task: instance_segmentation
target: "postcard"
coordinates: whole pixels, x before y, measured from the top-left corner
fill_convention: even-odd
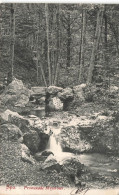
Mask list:
[[[119,195],[119,18],[119,4],[89,3],[61,3],[57,2],[53,3],[19,2],[0,3],[1,10],[0,23],[1,32],[0,37],[0,51],[1,55],[0,64],[0,168],[0,195],[60,195]]]

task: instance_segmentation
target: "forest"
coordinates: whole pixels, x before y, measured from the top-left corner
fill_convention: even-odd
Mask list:
[[[96,188],[119,187],[119,100],[119,5],[117,4],[53,4],[41,3],[6,3],[0,5],[1,12],[0,23],[1,34],[0,37],[0,51],[1,55],[0,62],[0,121],[1,125],[0,129],[1,149],[1,162],[0,167],[2,175],[1,180],[1,185],[34,185],[54,187],[77,187],[84,190],[88,188]]]
[[[27,83],[28,81],[32,85],[48,86],[51,85],[66,86],[84,83],[97,82],[102,79],[104,83],[109,82],[109,77],[113,76],[117,78],[119,48],[118,32],[119,20],[118,22],[119,7],[118,5],[78,4],[47,4],[49,5],[41,4],[1,4],[1,54],[1,71],[3,71],[3,76],[9,72],[10,72]]]

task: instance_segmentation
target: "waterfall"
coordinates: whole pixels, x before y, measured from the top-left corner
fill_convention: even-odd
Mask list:
[[[55,154],[57,154],[62,153],[62,149],[60,144],[56,139],[54,132],[50,137],[48,143],[47,149],[48,149],[54,153]]]
[[[50,129],[50,137],[48,142],[47,149],[48,150],[52,152],[53,152],[54,155],[58,162],[61,164],[64,162],[62,161],[68,158],[70,158],[74,156],[72,153],[67,152],[63,152],[62,148],[59,141],[56,139],[56,134],[57,136],[60,132],[60,128],[59,130],[57,129],[53,129],[53,127],[51,131]]]

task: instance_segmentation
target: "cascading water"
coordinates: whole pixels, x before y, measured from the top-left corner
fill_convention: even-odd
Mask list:
[[[56,129],[52,127],[52,130],[50,130],[50,137],[48,142],[47,149],[48,150],[52,152],[53,152],[54,155],[57,160],[60,164],[64,161],[61,160],[65,160],[68,156],[69,157],[73,156],[73,154],[65,152],[63,152],[60,142],[57,140],[57,135],[59,135],[61,130],[61,128],[57,129]]]
[[[53,153],[57,155],[61,153],[62,153],[62,149],[60,144],[56,139],[54,132],[50,137],[49,140],[47,148],[48,149],[53,152]]]

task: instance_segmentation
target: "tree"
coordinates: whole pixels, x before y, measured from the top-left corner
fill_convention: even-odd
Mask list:
[[[81,38],[80,53],[80,63],[79,78],[79,83],[83,82],[83,76],[84,72],[83,74],[84,64],[84,48],[85,40],[86,26],[86,11],[84,5],[82,5],[82,23],[81,34]]]
[[[2,22],[1,30],[2,28],[1,53],[2,57],[0,62],[1,66],[0,65],[1,70],[6,68],[4,76],[5,78],[9,71],[14,76],[23,80],[23,82],[29,82],[33,85],[43,85],[47,86],[52,85],[67,86],[71,86],[84,82],[89,83],[98,79],[99,73],[96,68],[101,68],[101,73],[105,67],[105,82],[109,74],[112,75],[112,71],[116,76],[116,70],[118,70],[119,36],[119,32],[118,28],[119,24],[118,18],[119,14],[117,5],[111,5],[101,6],[93,4],[88,5],[76,4],[17,4],[16,7],[14,3],[11,10],[11,4],[1,4],[2,8],[2,17],[1,24]],[[15,12],[10,13],[15,7]],[[97,75],[93,72],[97,70]],[[101,75],[104,81],[103,73]],[[9,27],[11,22],[11,28]]]
[[[49,19],[48,12],[48,6],[49,5],[45,4],[45,9],[46,23],[46,29],[47,43],[47,60],[48,66],[49,80],[49,85],[51,85],[52,80],[51,76],[51,72],[50,59],[50,54],[49,41],[49,26],[48,17]]]
[[[57,18],[56,16],[57,21],[56,19],[57,23],[57,52],[56,61],[56,65],[54,79],[54,85],[58,84],[57,83],[58,78],[59,64],[60,66],[59,60],[61,56],[60,55],[60,48],[61,50],[60,46],[61,48],[60,39],[60,4],[58,4],[57,13]]]
[[[11,75],[12,79],[13,81],[14,69],[14,52],[15,38],[15,4],[12,3],[11,6],[11,73],[12,77]]]
[[[95,58],[99,43],[101,33],[102,25],[103,17],[104,7],[102,6],[101,8],[100,6],[97,12],[97,21],[94,40],[91,56],[89,69],[87,83],[91,83],[92,81],[93,73],[95,62]]]
[[[62,9],[60,9],[62,13],[61,22],[63,27],[66,32],[66,38],[65,36],[66,44],[66,66],[69,67],[70,67],[71,61],[71,50],[72,36],[74,32],[73,33],[73,28],[77,18],[77,9],[75,5],[74,4],[70,5],[70,4],[68,5],[62,5]],[[64,32],[63,33],[64,35]]]

